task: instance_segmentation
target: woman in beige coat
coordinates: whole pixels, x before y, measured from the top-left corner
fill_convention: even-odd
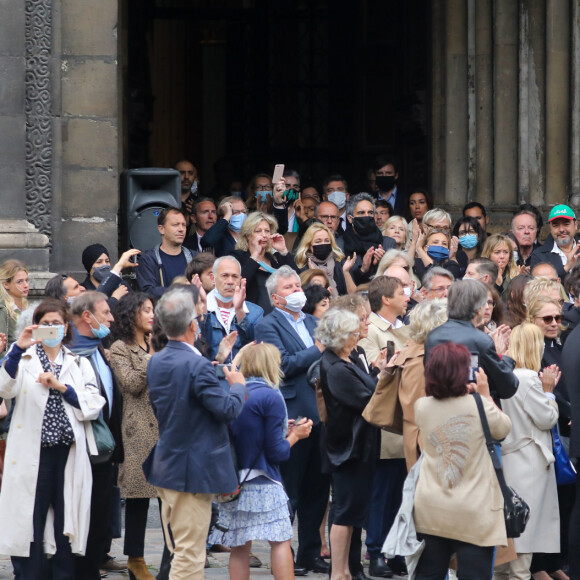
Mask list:
[[[409,329],[410,338],[403,349],[391,360],[395,365],[401,367],[401,374],[398,393],[403,412],[403,438],[405,458],[408,472],[417,461],[421,452],[422,444],[419,437],[419,429],[415,423],[414,408],[415,402],[420,398],[425,396],[424,361],[424,345],[426,338],[430,331],[444,323],[447,319],[447,299],[433,299],[419,304],[411,311]]]
[[[541,367],[544,339],[542,331],[535,324],[525,323],[514,327],[510,339],[509,355],[516,361],[515,373],[519,380],[518,390],[512,398],[502,401],[503,410],[512,420],[512,430],[502,445],[503,466],[507,484],[515,488],[530,506],[530,518],[523,534],[514,540],[514,546],[518,555],[517,559],[497,567],[494,576],[496,580],[504,579],[527,580],[530,576],[530,567],[533,553],[560,553],[560,527],[557,488],[554,467],[551,430],[558,420],[558,409],[553,392],[560,375],[557,365],[548,367],[538,374]]]
[[[122,429],[125,459],[119,470],[119,482],[122,497],[126,498],[124,552],[128,557],[128,567],[131,578],[138,580],[150,580],[154,578],[148,570],[144,558],[144,545],[149,499],[157,496],[155,488],[147,483],[141,466],[158,440],[158,425],[150,403],[147,385],[147,365],[151,355],[150,350],[149,335],[153,327],[154,311],[152,302],[145,293],[130,293],[121,298],[115,310],[115,325],[113,329],[113,338],[118,339],[112,344],[110,352],[110,362],[123,394],[123,408]]]
[[[503,497],[487,447],[475,398],[468,393],[474,387],[467,384],[470,364],[470,353],[465,346],[445,341],[430,351],[425,370],[426,396],[415,403],[415,417],[424,446],[421,466],[414,499],[414,519],[419,539],[425,540],[425,547],[417,565],[415,580],[446,578],[450,557],[457,553],[458,578],[489,578],[491,574],[494,546],[507,544],[506,531],[503,512]],[[480,394],[492,437],[501,440],[508,434],[511,426],[510,419],[493,403],[485,374],[480,370],[477,374],[477,390]]]

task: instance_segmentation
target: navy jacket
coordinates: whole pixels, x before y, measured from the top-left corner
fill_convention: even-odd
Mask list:
[[[227,424],[240,414],[248,392],[245,386],[235,383],[228,392],[218,381],[214,368],[208,360],[194,353],[187,344],[170,340],[165,348],[151,357],[147,371],[147,380],[150,400],[159,425],[159,439],[143,466],[147,481],[152,485],[182,492],[199,493],[226,493],[234,491],[238,483],[231,452]]]
[[[139,259],[139,264],[136,270],[136,276],[138,285],[141,291],[156,297],[160,298],[171,284],[172,280],[167,280],[167,274],[160,259],[158,251],[160,246],[155,247],[140,254]],[[188,264],[193,258],[195,253],[188,249],[182,246],[182,250]]]
[[[429,354],[432,348],[444,342],[453,342],[464,345],[471,353],[479,355],[479,365],[485,372],[488,378],[490,392],[497,404],[500,399],[506,399],[511,397],[515,394],[519,384],[519,380],[513,372],[515,361],[507,356],[500,357],[491,338],[481,330],[476,329],[470,321],[451,319],[430,332],[425,343],[425,349],[424,364],[426,365]]]
[[[227,362],[230,362],[240,349],[245,345],[254,340],[254,333],[256,324],[262,319],[264,313],[262,308],[250,302],[245,301],[245,305],[249,310],[241,322],[237,322],[237,316],[234,317],[230,326],[230,332],[238,330],[238,337]],[[203,321],[200,325],[201,332],[208,344],[208,350],[207,355],[210,360],[214,360],[217,354],[221,340],[226,336],[226,330],[219,320],[220,314],[210,310],[204,317]]]
[[[257,324],[255,331],[255,340],[272,344],[278,348],[281,354],[284,379],[280,386],[280,390],[286,402],[289,417],[294,418],[302,416],[313,420],[314,424],[319,424],[318,410],[314,391],[307,381],[307,372],[310,366],[321,357],[321,353],[315,345],[307,348],[299,337],[294,329],[281,312],[275,309]],[[313,337],[318,320],[313,316],[307,314],[304,322],[309,332]]]
[[[219,258],[226,255],[230,255],[235,248],[237,242],[229,231],[229,223],[225,218],[220,218],[204,235],[201,239],[201,244],[204,251],[213,251],[214,255]]]
[[[285,439],[286,425],[286,411],[283,398],[279,392],[258,378],[248,380],[247,386],[249,393],[249,397],[239,417],[231,423],[231,427],[238,464],[238,469],[253,469],[262,470],[267,473],[269,477],[278,482],[282,482],[278,464],[289,459],[290,455],[290,443]]]
[[[534,250],[530,257],[530,265],[531,271],[538,263],[549,263],[555,268],[559,277],[563,281],[567,274],[564,268],[561,257],[557,254],[552,252],[554,245],[554,238],[550,235],[543,244]]]

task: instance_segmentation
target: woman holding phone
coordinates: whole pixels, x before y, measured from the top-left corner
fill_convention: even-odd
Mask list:
[[[75,577],[75,554],[84,555],[88,535],[92,477],[85,433],[87,422],[97,418],[106,401],[99,393],[92,367],[86,359],[75,356],[66,346],[72,335],[67,307],[61,300],[47,299],[40,303],[33,315],[34,325],[25,328],[8,354],[0,372],[0,396],[16,402],[8,436],[2,492],[0,498],[0,553],[11,555],[16,580],[70,579]],[[36,339],[33,334],[39,325],[52,327],[57,337]]]

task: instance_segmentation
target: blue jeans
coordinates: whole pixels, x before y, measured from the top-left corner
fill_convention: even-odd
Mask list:
[[[402,499],[402,491],[407,472],[405,459],[381,459],[377,461],[374,476],[370,508],[367,526],[366,545],[371,559],[380,557],[383,544],[399,509]]]

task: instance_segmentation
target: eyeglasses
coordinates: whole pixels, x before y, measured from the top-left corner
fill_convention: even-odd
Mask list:
[[[437,232],[446,233],[448,234],[451,230],[452,229],[448,226],[436,226],[427,224],[423,222],[423,226],[429,230]]]
[[[555,321],[558,325],[559,324],[561,323],[563,318],[562,315],[557,315],[553,316],[554,315],[550,316],[536,317],[537,319],[541,319],[543,320],[545,324],[550,324]]]
[[[459,231],[458,234],[459,237],[467,235],[476,235],[476,232],[473,230],[466,230],[462,231]]]
[[[450,288],[448,287],[442,287],[438,286],[440,287],[431,288],[431,292],[438,293],[440,293],[448,290]]]
[[[256,191],[268,191],[272,190],[272,184],[268,184],[266,185],[256,185],[255,188]]]

